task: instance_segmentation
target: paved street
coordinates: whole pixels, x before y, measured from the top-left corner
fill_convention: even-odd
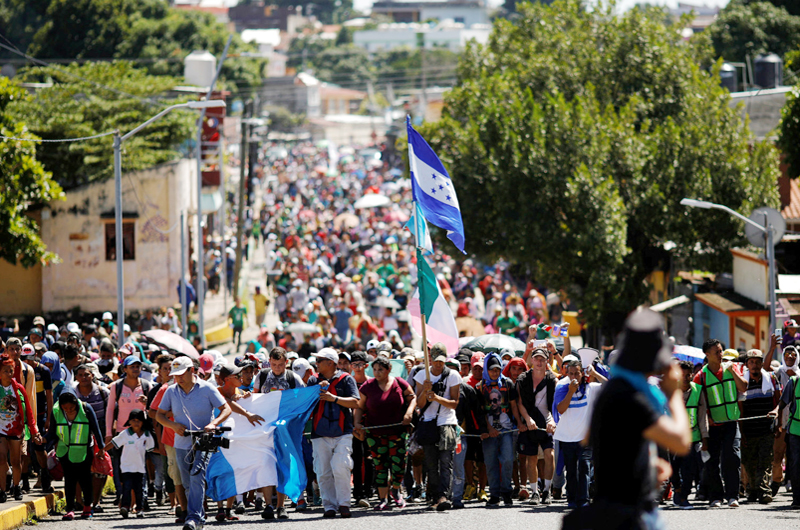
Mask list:
[[[410,528],[417,530],[442,530],[446,528],[465,530],[483,530],[488,520],[492,529],[519,528],[520,524],[535,525],[536,530],[555,530],[561,528],[561,519],[567,509],[565,502],[557,502],[550,507],[519,505],[509,508],[485,509],[483,505],[472,502],[463,510],[435,513],[426,512],[422,505],[411,505],[405,509],[382,513],[358,508],[353,508],[353,518],[348,521],[338,518],[334,520],[323,520],[321,507],[299,515],[290,509],[290,520],[267,523],[251,510],[238,522],[217,523],[212,520],[208,526],[218,528],[226,527],[244,530],[263,528],[265,524],[278,525],[295,525],[300,522],[310,523],[305,528],[353,530],[372,529],[379,525],[389,524],[391,529]],[[744,530],[776,528],[787,529],[800,528],[800,512],[788,510],[790,495],[781,492],[774,504],[768,506],[743,504],[739,509],[720,508],[712,510],[705,507],[687,511],[670,508],[664,509],[662,513],[668,527],[673,530],[690,529],[709,529]],[[42,528],[54,530],[85,530],[89,528],[118,529],[132,529],[180,527],[172,524],[174,520],[166,516],[166,507],[157,507],[143,519],[122,520],[117,513],[98,514],[92,521],[61,522],[60,517],[49,517],[39,523]]]

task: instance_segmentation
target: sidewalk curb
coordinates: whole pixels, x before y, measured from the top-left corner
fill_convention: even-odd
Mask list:
[[[65,497],[62,489],[17,506],[4,510],[0,511],[0,530],[12,530],[23,526],[30,516],[41,518],[47,516],[56,504],[56,500]]]

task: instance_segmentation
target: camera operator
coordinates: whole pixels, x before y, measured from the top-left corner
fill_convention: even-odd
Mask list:
[[[187,497],[188,511],[183,530],[195,530],[205,523],[204,503],[206,487],[205,474],[205,461],[199,451],[194,445],[194,438],[185,436],[185,430],[201,430],[212,432],[231,415],[231,407],[216,388],[196,376],[194,365],[191,359],[182,356],[173,360],[170,374],[177,383],[166,390],[157,412],[156,419],[163,426],[173,429],[176,433],[175,442],[176,458]],[[219,409],[220,413],[217,417],[213,418],[214,409]],[[174,421],[167,418],[169,412],[173,413]]]

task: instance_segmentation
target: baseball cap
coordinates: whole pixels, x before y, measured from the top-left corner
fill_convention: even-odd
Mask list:
[[[482,352],[476,352],[471,356],[470,363],[471,366],[479,365],[482,366],[483,360],[485,356]]]
[[[460,370],[460,363],[457,359],[453,358],[445,361],[445,365],[449,367],[452,367],[458,370]]]
[[[202,369],[205,373],[209,373],[213,369],[214,359],[212,355],[205,353],[200,355],[198,359],[200,365],[200,369]]]
[[[193,367],[191,359],[185,356],[181,356],[176,358],[172,363],[171,367],[170,376],[181,375],[189,369]]]
[[[297,359],[292,365],[292,369],[295,374],[301,377],[304,376],[307,370],[311,369],[310,363],[305,359]]]
[[[442,356],[447,360],[447,353],[446,346],[440,342],[436,342],[430,349],[430,354],[431,358],[435,361]]]
[[[727,361],[736,359],[740,356],[737,350],[730,348],[725,350],[724,350],[722,355],[722,359]]]
[[[58,326],[55,326],[57,325],[50,323],[47,327],[47,331],[50,331],[58,333]]]
[[[41,328],[35,327],[30,330],[28,335],[34,335],[43,336],[43,334]]]
[[[576,355],[570,354],[564,357],[562,361],[565,363],[576,361],[580,362],[580,360]]]
[[[351,355],[351,359],[350,357],[351,362],[362,362],[367,363],[368,359],[366,355],[367,354],[362,351],[354,351]]]
[[[25,344],[22,346],[21,353],[21,357],[26,357],[35,356],[35,350],[33,345],[29,344]]]
[[[345,352],[341,352],[340,354],[339,352],[339,359],[345,359],[349,362],[351,359],[350,355],[349,354]]]
[[[380,343],[377,340],[373,339],[369,341],[368,341],[366,346],[366,350],[368,351],[372,349],[377,349]]]
[[[795,328],[799,326],[798,325],[797,323],[794,319],[790,319],[784,322],[784,327],[788,327],[787,328],[791,327]]]
[[[75,322],[71,322],[67,324],[67,331],[71,333],[76,333],[80,332],[80,328],[79,325]]]
[[[536,357],[539,356],[544,358],[547,359],[549,358],[549,355],[547,351],[541,348],[535,348],[532,353],[532,357]]]
[[[338,363],[339,356],[335,350],[331,348],[323,348],[318,352],[317,352],[315,356],[317,361],[325,359],[335,363]]]
[[[122,365],[126,367],[131,365],[135,363],[142,363],[141,359],[138,356],[134,355],[129,355],[129,356],[125,358],[122,364]]]
[[[42,342],[38,342],[33,345],[36,352],[41,352],[43,353],[47,351],[47,345]]]
[[[33,319],[33,325],[36,326],[41,326],[41,327],[45,326],[45,321],[43,317],[42,316],[38,316]]]
[[[383,341],[379,342],[377,347],[378,351],[391,351],[392,347],[391,345],[392,344],[387,341]]]
[[[113,318],[111,312],[105,311],[102,316],[102,320],[112,320]]]
[[[515,352],[513,349],[509,348],[504,348],[500,350],[500,357],[502,358],[507,355],[511,356],[512,358],[515,357]]]
[[[287,352],[286,357],[287,360],[292,359],[298,359],[299,357],[298,353],[293,351],[289,351],[291,352]]]
[[[220,364],[219,375],[223,380],[229,376],[234,375],[238,375],[244,368],[240,366],[234,366],[228,363]]]
[[[760,350],[756,349],[752,349],[747,351],[746,357],[748,360],[754,358],[762,359],[763,361],[763,352]]]

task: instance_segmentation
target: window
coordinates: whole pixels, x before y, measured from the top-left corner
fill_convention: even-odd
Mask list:
[[[123,221],[122,231],[123,237],[123,260],[135,260],[135,221]],[[115,222],[110,222],[105,224],[105,234],[106,256],[107,261],[116,261],[116,243]]]

